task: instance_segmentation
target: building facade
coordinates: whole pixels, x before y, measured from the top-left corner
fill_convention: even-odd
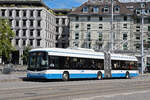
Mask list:
[[[150,12],[150,2],[145,3],[143,2],[134,2],[122,3],[117,0],[113,0],[113,21],[111,24],[112,16],[112,9],[111,0],[88,0],[88,1],[84,3],[79,7],[75,8],[77,9],[72,9],[72,12],[68,15],[70,20],[70,41],[69,43],[70,47],[75,47],[73,46],[85,48],[90,48],[98,50],[103,50],[109,46],[111,42],[112,44],[111,38],[113,37],[114,52],[123,53],[130,55],[134,55],[138,57],[142,56],[141,55],[141,32],[142,28],[141,23],[141,11],[144,11],[145,14],[144,19],[144,24],[143,28],[144,32],[144,38],[145,58],[145,65],[146,63],[150,64],[149,58],[150,44],[149,40],[150,22],[150,16],[149,18]],[[109,33],[113,32],[113,36],[109,36],[112,35]]]
[[[0,0],[0,16],[6,18],[10,20],[12,30],[15,32],[15,38],[12,39],[12,43],[14,47],[15,46],[17,51],[15,51],[12,55],[13,62],[17,64],[23,64],[23,62],[21,58],[21,55],[23,55],[23,51],[25,47],[29,45],[30,46],[33,48],[38,48],[43,47],[41,48],[51,47],[55,47],[55,37],[56,33],[55,22],[55,16],[51,13],[50,13],[48,9],[41,0],[36,0],[24,1],[18,0],[14,1],[6,0]]]
[[[69,27],[70,23],[69,22],[68,13],[72,12],[71,11],[70,9],[54,9],[53,11],[56,17],[56,47],[59,48],[65,48],[69,47]]]

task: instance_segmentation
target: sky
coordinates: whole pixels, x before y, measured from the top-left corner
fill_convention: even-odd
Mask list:
[[[89,0],[43,0],[47,6],[53,9],[55,8],[56,9],[69,9],[67,8],[71,9],[73,7],[78,7],[85,2]]]
[[[48,7],[54,9],[72,9],[72,7],[78,7],[85,2],[89,0],[43,0]],[[150,1],[150,0],[120,0],[118,1],[127,2],[133,2],[146,1]]]

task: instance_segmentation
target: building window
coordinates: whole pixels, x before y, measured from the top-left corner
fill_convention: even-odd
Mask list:
[[[141,10],[136,10],[136,14],[138,15],[141,14]]]
[[[124,21],[127,21],[127,16],[124,16]]]
[[[38,12],[38,15],[36,16],[41,17],[41,10],[36,11]]]
[[[37,35],[39,38],[40,34],[40,30],[37,30]]]
[[[140,26],[136,26],[136,32],[140,32]]]
[[[33,10],[31,10],[30,13],[30,17],[33,17]]]
[[[97,40],[102,41],[102,32],[99,32],[99,39]]]
[[[23,30],[23,36],[26,36],[26,30]]]
[[[75,40],[78,40],[79,38],[79,33],[77,33],[79,32],[75,33]]]
[[[9,10],[9,17],[12,17],[12,10]]]
[[[30,35],[32,38],[33,34],[33,30],[30,30]]]
[[[145,4],[143,3],[141,3],[141,8],[145,8]]]
[[[87,24],[87,30],[90,30],[91,29],[91,25],[89,24]]]
[[[56,37],[56,41],[57,39],[58,41],[59,35],[56,35],[55,39]]]
[[[65,20],[67,19],[63,18],[62,20],[62,24],[65,24]]]
[[[128,44],[126,43],[124,44],[123,45],[123,50],[127,50],[128,48]]]
[[[108,6],[105,6],[104,8],[104,12],[107,13],[109,10]]]
[[[93,7],[93,11],[94,13],[98,13],[99,12],[99,8],[97,7]]]
[[[136,40],[140,40],[140,35],[136,35]]]
[[[103,24],[99,24],[99,29],[103,29]]]
[[[126,33],[124,33],[123,36],[123,40],[127,40],[127,36],[128,37]]]
[[[89,32],[87,32],[86,39],[88,41],[92,40],[91,39],[91,33]]]
[[[59,24],[59,18],[56,18],[56,24]]]
[[[19,43],[19,39],[16,39],[16,45],[20,44]]]
[[[24,39],[23,41],[23,46],[27,45],[26,44],[26,41]]]
[[[56,27],[56,32],[59,33],[59,27]]]
[[[1,10],[2,12],[2,16],[5,16],[5,11],[7,11],[3,9]]]
[[[33,20],[30,20],[30,27],[33,27]]]
[[[79,28],[79,24],[76,24],[75,27],[77,30]]]
[[[88,15],[87,20],[90,21],[91,19],[90,15],[89,17]]]
[[[120,7],[118,5],[114,7],[114,12],[119,12],[120,11]]]
[[[40,41],[42,40],[38,39],[37,42],[37,46],[40,46]]]
[[[76,15],[75,20],[78,21],[79,19],[78,15],[77,17]]]
[[[148,31],[150,31],[150,26],[148,26]]]
[[[127,24],[123,24],[123,28],[126,28],[127,30]]]
[[[140,48],[140,44],[138,43],[136,44],[135,45],[136,49],[139,50]]]
[[[27,11],[23,10],[23,17],[26,17],[26,12]]]
[[[16,26],[19,27],[19,20],[16,20]]]
[[[37,22],[39,28],[40,26],[41,28],[41,20],[40,20]]]
[[[30,39],[30,46],[34,45],[33,44],[33,39]]]
[[[23,20],[23,27],[26,27],[26,20]]]
[[[99,21],[102,21],[103,19],[103,17],[101,16],[99,16]]]
[[[19,30],[16,30],[16,36],[19,36]]]
[[[136,20],[136,23],[141,23],[141,21],[138,17]]]
[[[83,13],[87,13],[88,11],[88,7],[83,7]]]
[[[16,17],[19,17],[19,10],[16,10]]]

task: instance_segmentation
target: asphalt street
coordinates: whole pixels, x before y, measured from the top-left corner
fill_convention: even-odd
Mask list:
[[[94,80],[73,80],[66,82],[59,80],[42,80],[34,81],[36,80],[28,81],[19,80],[17,81],[12,81],[0,82],[0,100],[149,100],[150,94],[150,75],[145,75],[145,76],[129,79],[114,79]]]

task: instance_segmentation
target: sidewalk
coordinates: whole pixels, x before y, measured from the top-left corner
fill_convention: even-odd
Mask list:
[[[11,74],[2,74],[0,71],[0,82],[9,82],[13,81],[11,82],[16,81],[21,81],[25,76],[26,78],[26,73],[24,72],[15,72],[17,73],[12,72]]]

